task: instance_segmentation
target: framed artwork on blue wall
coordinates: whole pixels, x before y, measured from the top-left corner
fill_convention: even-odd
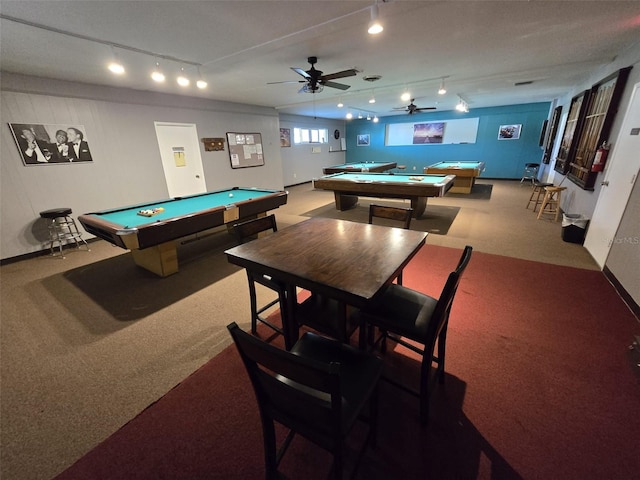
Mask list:
[[[369,146],[370,144],[370,134],[358,134],[357,137],[357,141],[356,145],[359,146]]]
[[[521,129],[523,124],[513,124],[511,125],[501,125],[499,128],[498,140],[516,140],[520,138]]]

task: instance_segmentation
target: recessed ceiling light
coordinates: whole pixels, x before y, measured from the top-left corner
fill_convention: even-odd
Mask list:
[[[373,82],[380,80],[382,77],[379,75],[366,75],[362,77],[364,81]]]

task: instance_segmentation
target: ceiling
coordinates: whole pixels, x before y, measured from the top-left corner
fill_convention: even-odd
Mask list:
[[[379,17],[385,28],[377,37],[366,33],[374,0],[327,1],[315,0],[281,1],[118,1],[96,0],[18,1],[0,0],[1,71],[72,81],[193,96],[276,108],[279,112],[328,118],[344,118],[347,109],[356,115],[386,116],[401,113],[392,108],[407,105],[399,97],[408,88],[418,107],[435,107],[439,110],[453,110],[460,97],[472,108],[554,100],[587,80],[595,68],[612,62],[618,54],[640,41],[640,1],[560,1],[540,0],[518,1],[429,1],[379,0]],[[350,86],[347,91],[326,87],[319,93],[299,93],[303,78],[290,67],[309,69],[308,56],[318,56],[317,68],[327,74],[354,68],[360,72],[355,76],[334,80]],[[175,77],[182,67],[194,80],[198,66],[209,87],[201,92],[193,84],[186,89],[176,86]],[[127,68],[123,76],[112,75],[105,66],[115,53]],[[161,86],[148,77],[158,60],[168,80]],[[443,79],[448,92],[439,96],[437,91]],[[365,81],[364,76],[381,76],[376,82]],[[340,99],[346,106],[337,108]],[[167,60],[170,56],[183,62]]]

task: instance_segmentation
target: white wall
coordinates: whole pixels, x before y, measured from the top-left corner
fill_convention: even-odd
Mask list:
[[[613,62],[594,70],[590,77],[558,100],[557,105],[563,105],[563,116],[567,115],[571,100],[575,95],[587,89],[621,68],[632,66],[618,109],[609,137],[612,143],[618,136],[625,112],[630,99],[634,84],[640,81],[640,42],[620,53]],[[566,178],[561,185],[568,188],[562,195],[562,208],[565,212],[580,214],[590,218],[594,211],[601,187],[600,183],[603,177],[603,173],[599,173],[595,183],[593,191],[585,191]],[[557,185],[563,180],[563,176],[553,170],[555,155],[549,167],[549,179],[544,181],[552,181]],[[558,130],[558,138],[561,139],[564,129],[564,122]]]
[[[39,212],[50,208],[71,207],[75,216],[87,212],[167,198],[168,194],[153,121],[195,123],[199,137],[225,137],[228,131],[261,132],[266,166],[231,170],[227,146],[222,152],[205,152],[202,143],[201,148],[205,179],[209,191],[236,186],[280,189],[284,187],[279,139],[279,119],[276,111],[272,109],[183,97],[71,83],[4,73],[0,101],[0,119],[3,124],[0,167],[1,205],[0,258],[5,259],[40,250],[47,233]],[[94,162],[89,163],[24,166],[17,147],[7,123],[84,125]]]
[[[334,138],[333,133],[337,128],[340,132],[340,137],[344,139],[345,131],[345,121],[306,117],[302,116],[288,115],[282,114],[280,118],[280,127],[291,129],[291,147],[283,147],[281,151],[284,181],[285,185],[294,185],[310,181],[323,175],[322,168],[328,166],[345,163],[345,152],[340,152],[340,140]],[[329,143],[315,146],[320,148],[320,153],[312,153],[312,145],[293,145],[293,127],[308,128],[326,128],[329,132]]]

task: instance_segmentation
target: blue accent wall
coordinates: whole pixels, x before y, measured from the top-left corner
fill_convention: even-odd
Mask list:
[[[406,114],[381,118],[378,123],[363,119],[355,119],[347,122],[346,131],[347,148],[346,162],[384,161],[407,165],[406,173],[421,173],[424,167],[440,161],[484,161],[486,170],[481,176],[490,178],[521,179],[525,163],[541,163],[543,149],[538,145],[543,123],[548,117],[550,109],[550,102],[543,102],[497,107],[472,109],[468,114],[452,111],[418,113],[410,116]],[[459,119],[461,118],[479,118],[476,143],[462,144],[440,144],[393,146],[385,146],[385,132],[387,123],[409,123]],[[521,134],[519,140],[498,140],[499,126],[511,124],[522,124]],[[356,138],[357,134],[370,134],[370,146],[356,146]]]

